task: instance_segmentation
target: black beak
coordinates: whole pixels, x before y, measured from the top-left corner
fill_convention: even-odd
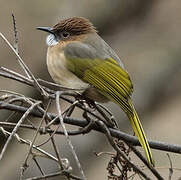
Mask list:
[[[35,29],[39,30],[53,34],[54,34],[53,29],[54,28],[48,27],[38,27]]]

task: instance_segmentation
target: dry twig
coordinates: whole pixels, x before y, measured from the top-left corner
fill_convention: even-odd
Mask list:
[[[124,133],[115,128],[117,125],[113,115],[107,108],[97,103],[93,103],[94,110],[92,109],[90,104],[84,100],[78,93],[73,91],[80,91],[83,89],[70,89],[59,85],[35,78],[33,74],[18,53],[18,38],[15,18],[12,13],[15,38],[15,47],[12,46],[2,33],[0,33],[1,37],[15,54],[18,60],[18,61],[26,75],[26,77],[18,73],[3,67],[0,67],[0,76],[26,84],[33,87],[40,92],[42,96],[47,98],[49,101],[47,107],[44,102],[37,101],[36,99],[30,98],[18,93],[5,90],[0,90],[1,93],[5,93],[0,98],[0,109],[6,109],[15,112],[19,112],[23,114],[19,121],[17,123],[5,122],[0,122],[0,130],[9,137],[5,144],[0,155],[0,160],[1,160],[7,148],[10,141],[14,137],[21,143],[28,145],[29,147],[24,163],[21,178],[23,177],[23,173],[27,166],[27,162],[31,154],[33,159],[41,174],[41,176],[39,176],[27,179],[28,180],[47,179],[46,178],[64,175],[68,179],[78,179],[76,180],[86,179],[82,168],[69,136],[87,133],[89,133],[92,129],[105,134],[109,142],[116,152],[114,156],[111,152],[111,159],[108,165],[110,179],[120,178],[125,179],[129,178],[126,173],[132,170],[135,172],[132,177],[136,174],[140,175],[140,179],[152,179],[147,176],[145,172],[133,163],[129,157],[129,151],[118,143],[115,142],[113,138],[116,138],[125,142],[148,168],[149,168],[154,176],[158,179],[163,179],[156,169],[150,166],[145,159],[133,146],[141,146],[137,138]],[[68,160],[60,157],[63,155],[59,153],[54,137],[54,135],[64,134],[68,144],[78,166],[82,178],[73,175],[69,172],[72,170]],[[60,166],[60,171],[55,173],[47,174],[43,170],[36,158],[37,156],[41,157],[45,157],[54,161]],[[172,152],[181,153],[181,146],[153,141],[149,141],[150,147],[156,149]],[[35,132],[32,142],[19,137],[17,132],[20,128],[24,128],[35,131]],[[55,157],[39,147],[47,143],[51,140],[51,144],[56,155]],[[76,107],[83,110],[83,120],[71,118],[72,114]],[[48,139],[42,143],[36,146],[35,143],[39,134],[49,134]],[[38,127],[33,124],[29,119],[27,124],[24,123],[28,116],[32,116],[41,118]],[[53,114],[48,111],[49,105],[52,100],[56,103],[57,114]],[[60,104],[60,99],[64,100],[71,105],[63,112],[61,111]],[[82,129],[70,131],[66,130],[65,123],[81,127]],[[169,180],[171,179],[173,172],[172,163],[168,155],[170,162]],[[45,86],[47,85],[60,88],[61,91],[55,91]],[[121,175],[115,175],[114,170],[116,167]],[[11,133],[5,130],[8,127],[14,128]],[[15,116],[13,112],[6,120],[12,119]],[[57,128],[53,129],[54,124],[58,124]],[[63,131],[58,129],[61,125]],[[42,125],[44,121],[46,125]],[[81,97],[81,99],[76,98]]]
[[[24,113],[22,117],[18,122],[14,128],[11,134],[8,138],[8,139],[5,144],[1,152],[0,156],[0,160],[1,160],[6,150],[9,143],[14,135],[17,131],[19,127],[23,122],[32,110],[33,109],[38,105],[41,103],[39,102],[32,104],[30,108]]]
[[[85,180],[86,178],[85,176],[82,168],[76,153],[75,152],[74,148],[68,135],[66,128],[64,124],[62,115],[60,106],[59,101],[60,97],[60,93],[61,92],[57,91],[56,96],[56,106],[58,114],[58,115],[60,122],[60,123],[63,129],[64,133],[64,134],[67,140],[67,142],[74,157],[78,167],[83,179]]]

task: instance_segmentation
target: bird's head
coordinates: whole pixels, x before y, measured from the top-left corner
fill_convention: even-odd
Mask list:
[[[49,33],[49,35],[47,37],[46,41],[48,45],[49,46],[53,46],[60,42],[65,41],[74,41],[78,40],[81,36],[85,36],[87,34],[92,33],[96,33],[96,30],[92,23],[87,19],[86,18],[78,17],[72,17],[74,18],[70,18],[63,20],[62,20],[57,24],[52,27],[37,27],[38,30],[41,30]]]

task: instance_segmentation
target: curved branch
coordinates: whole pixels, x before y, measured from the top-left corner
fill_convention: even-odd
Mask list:
[[[164,142],[149,140],[148,142],[151,148],[154,149],[170,152],[177,153],[181,154],[181,145],[173,144],[171,144]],[[134,136],[129,135],[119,130],[111,128],[109,128],[112,137],[114,137],[120,139],[129,143],[135,146],[140,146],[140,144],[137,138]],[[20,112],[21,113],[25,113],[27,110],[27,108],[22,106],[15,105],[6,103],[2,101],[0,101],[0,109],[6,109],[12,111]],[[67,117],[65,118],[64,119],[64,123],[81,127],[84,127],[88,125],[88,121],[79,119]],[[43,114],[37,110],[32,110],[30,113],[31,116],[42,118]],[[92,129],[97,131],[100,132],[104,133],[96,124],[94,125],[93,125]],[[8,126],[10,127],[7,122],[0,122],[0,126]],[[52,113],[48,113],[48,114],[52,119],[56,117],[57,115]],[[49,133],[53,133],[55,131],[51,130],[48,130]],[[56,134],[62,134],[62,132],[57,131]]]

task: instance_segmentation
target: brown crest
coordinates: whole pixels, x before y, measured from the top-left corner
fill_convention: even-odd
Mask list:
[[[92,23],[87,19],[86,18],[78,17],[72,17],[74,18],[69,18],[61,21],[53,27],[53,31],[56,32],[60,32],[58,31],[62,32],[65,31],[71,33],[73,34],[71,35],[77,35],[89,33],[94,32],[96,32],[96,30]]]

